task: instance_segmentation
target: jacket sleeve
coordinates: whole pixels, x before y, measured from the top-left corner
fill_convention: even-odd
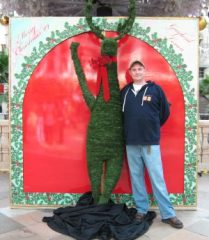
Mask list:
[[[167,99],[165,94],[161,88],[160,89],[160,124],[161,126],[165,123],[168,118],[170,114],[170,105]]]

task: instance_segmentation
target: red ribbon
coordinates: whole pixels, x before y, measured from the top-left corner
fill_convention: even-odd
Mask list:
[[[112,62],[116,62],[117,60],[115,56],[101,56],[96,60],[92,59],[91,61],[92,65],[96,65],[98,67],[97,78],[97,96],[99,93],[101,83],[103,87],[103,97],[106,103],[107,102],[110,100],[110,92],[108,79],[107,64],[111,64]]]

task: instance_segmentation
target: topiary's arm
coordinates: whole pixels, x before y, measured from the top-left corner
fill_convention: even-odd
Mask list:
[[[79,43],[73,42],[71,45],[70,50],[71,48],[71,53],[72,59],[74,63],[75,70],[79,81],[80,86],[82,90],[83,96],[87,105],[88,105],[89,109],[91,110],[93,107],[95,100],[94,96],[92,95],[88,89],[88,88],[85,77],[79,58],[78,59],[77,49],[79,45]]]

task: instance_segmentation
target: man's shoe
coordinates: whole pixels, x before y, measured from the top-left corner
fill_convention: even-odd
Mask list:
[[[140,223],[144,221],[145,219],[146,214],[138,213],[137,213],[135,217],[136,221]]]
[[[169,224],[170,225],[175,228],[179,229],[183,228],[183,223],[176,217],[171,217],[173,218],[163,219],[162,218],[162,222],[165,223]]]

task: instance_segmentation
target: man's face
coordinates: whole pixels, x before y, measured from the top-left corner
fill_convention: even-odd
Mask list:
[[[144,80],[145,71],[144,67],[138,64],[135,64],[129,71],[130,74],[134,82],[140,82]]]

